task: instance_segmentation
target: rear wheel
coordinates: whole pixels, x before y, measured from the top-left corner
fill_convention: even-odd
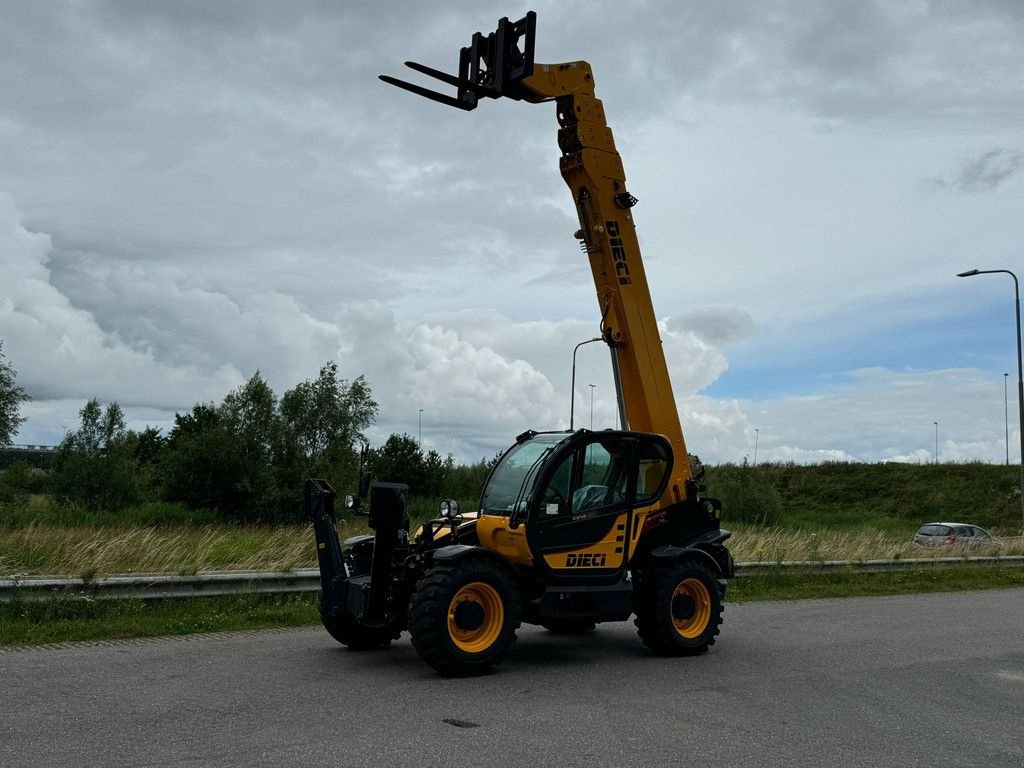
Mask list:
[[[654,568],[644,575],[635,595],[636,626],[641,640],[658,655],[685,656],[703,654],[714,643],[720,630],[723,607],[723,590],[709,568],[699,561],[688,559]]]
[[[411,597],[409,611],[409,630],[413,646],[424,661],[436,670],[446,675],[466,675],[483,673],[500,663],[520,624],[520,609],[518,592],[513,575],[509,569],[487,557],[471,556],[452,563],[440,563],[427,571]]]

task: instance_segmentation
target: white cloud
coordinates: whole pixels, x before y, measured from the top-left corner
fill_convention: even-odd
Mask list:
[[[882,369],[862,369],[845,374],[836,383],[814,395],[783,397],[773,400],[741,402],[738,406],[746,418],[733,420],[727,433],[732,443],[719,440],[708,461],[741,461],[743,455],[753,455],[754,428],[758,429],[758,460],[807,462],[842,460],[879,461],[926,461],[934,459],[934,422],[939,421],[939,461],[1003,461],[1006,451],[1003,394],[1000,384],[985,372],[969,369],[899,372]],[[1010,460],[1019,455],[1019,431],[1010,423]],[[1016,418],[1015,408],[1009,411],[1010,421]],[[701,405],[714,406],[705,400]]]
[[[217,400],[260,367],[278,391],[314,374],[326,359],[337,359],[344,376],[366,374],[383,408],[376,435],[417,429],[422,407],[425,444],[470,459],[491,454],[524,428],[568,425],[571,348],[596,333],[599,318],[586,258],[577,251],[572,200],[559,176],[554,107],[487,101],[473,114],[457,113],[380,84],[379,71],[400,75],[405,57],[450,70],[473,30],[489,31],[507,6],[463,0],[444,4],[305,4],[297,10],[264,1],[208,5],[68,4],[58,13],[30,3],[11,8],[0,31],[0,203],[0,336],[23,384],[35,394],[24,435],[53,435],[87,396],[115,399],[155,419],[200,400]],[[915,460],[930,448],[928,428],[938,419],[942,456],[1000,459],[999,407],[987,411],[986,376],[937,354],[919,373],[870,369],[800,389],[806,396],[721,401],[703,394],[734,365],[753,372],[831,340],[867,354],[904,330],[911,319],[966,315],[988,296],[981,287],[954,296],[947,284],[963,268],[1018,259],[1024,110],[1024,12],[1014,3],[824,4],[765,2],[620,5],[540,2],[538,59],[591,59],[627,173],[664,344],[690,447],[707,460],[741,460],[759,428],[759,458],[801,461],[840,456]],[[598,343],[579,350],[575,422],[603,427],[616,422],[607,351]],[[995,333],[978,333],[977,348],[995,361]],[[925,179],[987,194],[948,195]],[[789,373],[793,382],[807,380],[799,361]]]
[[[239,381],[238,372],[228,366],[219,366],[206,377],[190,365],[168,366],[155,359],[150,352],[134,349],[99,326],[92,314],[76,306],[52,284],[48,264],[52,247],[49,235],[29,231],[21,224],[21,216],[9,195],[0,193],[0,251],[4,254],[3,273],[5,278],[0,296],[0,326],[9,342],[9,353],[19,372],[19,383],[33,396],[42,399],[77,397],[87,399],[97,392],[106,393],[128,405],[187,406],[183,392],[192,391],[201,396],[210,396]]]

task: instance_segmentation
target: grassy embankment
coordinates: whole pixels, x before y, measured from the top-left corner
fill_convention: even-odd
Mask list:
[[[735,532],[730,546],[738,561],[757,561],[898,558],[951,554],[917,550],[907,543],[920,523],[944,518],[974,522],[1006,536],[1018,533],[1020,505],[1014,490],[1018,469],[987,465],[834,465],[809,467],[765,465],[756,468],[718,467],[709,470],[710,491],[721,496],[727,507],[724,525]],[[0,575],[62,574],[89,577],[113,573],[148,572],[190,573],[225,569],[281,571],[316,566],[311,533],[306,526],[239,526],[220,523],[215,513],[189,511],[175,505],[151,504],[115,513],[89,512],[59,505],[43,496],[0,506]],[[0,606],[0,644],[36,643],[111,637],[129,637],[316,623],[314,598],[242,598],[109,603],[60,602]],[[730,601],[882,594],[1024,585],[1024,570],[994,567],[870,575],[842,574],[809,577],[796,574],[737,579],[730,588]],[[963,550],[952,554],[1024,554],[1024,542],[1018,540],[990,550]],[[363,518],[341,521],[342,538],[365,530]],[[421,517],[434,508],[433,502],[419,501],[413,515]]]
[[[757,561],[901,558],[951,554],[915,549],[908,541],[921,523],[946,518],[976,523],[1006,537],[1019,534],[1020,500],[1013,492],[1018,477],[1016,468],[978,464],[926,466],[830,464],[817,466],[765,465],[754,468],[729,466],[710,468],[708,482],[711,492],[721,496],[725,506],[724,526],[735,532],[729,545],[738,561]],[[176,504],[155,503],[114,512],[95,512],[61,505],[39,496],[0,506],[0,575],[67,575],[85,577],[117,573],[167,572],[189,574],[205,570],[256,570],[279,571],[315,567],[316,557],[307,525],[247,526],[224,524],[213,511],[190,511]],[[952,554],[1024,554],[1024,543],[1020,539],[997,548],[968,550]],[[342,538],[365,531],[365,518],[344,517],[338,524]],[[422,519],[437,507],[434,501],[416,500],[412,517]]]

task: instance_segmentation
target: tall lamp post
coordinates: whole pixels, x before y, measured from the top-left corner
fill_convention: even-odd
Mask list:
[[[1020,307],[1019,284],[1017,277],[1012,271],[1003,269],[991,270],[984,270],[975,269],[956,274],[959,277],[969,277],[981,274],[989,274],[1004,273],[1009,275],[1013,278],[1015,290],[1016,323],[1015,325],[1017,345],[1018,379],[1019,433],[1021,447],[1021,521],[1022,535],[1024,535],[1024,366],[1022,362],[1021,326]]]
[[[935,429],[935,443],[934,460],[934,464],[937,465],[938,463],[938,421],[933,422]]]
[[[590,426],[591,432],[593,429],[593,414],[594,396],[594,392],[596,388],[596,384],[589,384],[590,390]]]
[[[575,389],[576,367],[576,353],[581,346],[603,340],[603,337],[595,337],[578,343],[574,348],[572,359],[571,392],[570,415],[570,424],[569,429],[571,432],[574,428],[574,409]]]
[[[418,448],[422,448],[422,414],[424,409],[420,408],[419,411],[418,434]]]
[[[755,442],[754,451],[753,466],[756,467],[757,465],[758,437],[759,439],[759,429],[755,427]]]
[[[1006,458],[1006,466],[1009,466],[1009,451],[1008,422],[1008,373],[1004,373],[1004,424],[1005,436]]]

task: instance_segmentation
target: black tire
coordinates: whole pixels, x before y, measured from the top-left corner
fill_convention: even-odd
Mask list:
[[[388,648],[393,640],[397,639],[400,635],[401,631],[396,622],[380,627],[363,625],[351,619],[351,617],[342,615],[332,619],[323,618],[324,625],[330,635],[337,641],[354,651],[363,651]]]
[[[594,631],[596,627],[596,622],[590,619],[578,618],[556,618],[542,622],[543,627],[554,634],[563,635],[581,635]]]
[[[517,586],[511,569],[487,556],[469,556],[454,562],[438,563],[425,572],[410,600],[408,625],[412,643],[421,659],[443,675],[461,676],[485,673],[501,662],[520,625],[521,611]]]
[[[656,654],[666,656],[690,656],[703,654],[714,644],[722,621],[724,591],[709,567],[698,560],[686,559],[652,568],[642,574],[634,595],[635,623],[641,640]]]

